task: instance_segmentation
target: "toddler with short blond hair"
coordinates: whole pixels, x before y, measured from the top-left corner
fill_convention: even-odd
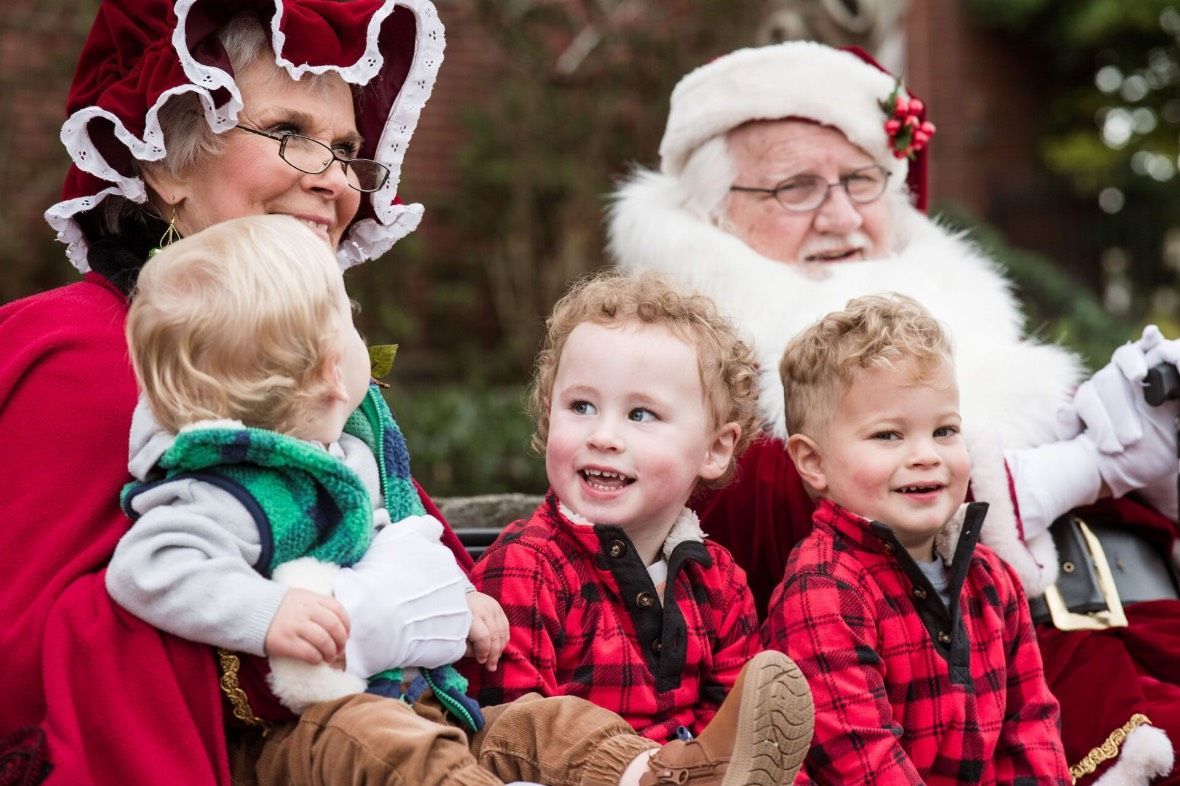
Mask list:
[[[960,432],[959,397],[950,342],[940,324],[918,302],[899,294],[858,297],[793,338],[780,364],[790,434],[786,448],[816,504],[812,533],[794,548],[783,579],[772,596],[763,634],[765,644],[792,656],[810,681],[816,704],[815,738],[800,779],[819,783],[1070,784],[1058,727],[1059,706],[1048,690],[1026,600],[1015,572],[978,539],[988,506],[982,502],[964,506],[971,463]]]

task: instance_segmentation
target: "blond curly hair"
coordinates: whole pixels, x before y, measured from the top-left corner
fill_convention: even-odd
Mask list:
[[[854,298],[849,301],[844,310],[831,313],[791,339],[778,367],[784,392],[788,433],[813,436],[827,427],[843,394],[856,373],[873,368],[892,368],[909,363],[915,370],[915,382],[929,382],[944,368],[953,363],[951,343],[941,324],[917,301],[896,292]]]
[[[330,246],[306,226],[289,216],[265,215],[222,222],[170,245],[145,263],[132,296],[125,332],[136,377],[159,424],[173,432],[198,420],[233,419],[255,427],[290,433],[329,392],[328,361],[340,351],[336,317],[346,296],[340,270]]]
[[[732,476],[737,458],[748,445],[757,427],[757,372],[753,353],[729,322],[720,315],[712,301],[703,295],[678,291],[657,274],[649,272],[635,277],[609,271],[587,277],[577,283],[559,300],[547,322],[547,332],[536,361],[530,392],[530,409],[536,424],[531,446],[543,455],[548,436],[551,395],[563,350],[570,334],[580,323],[591,322],[603,325],[616,325],[628,322],[662,326],[696,349],[699,373],[713,427],[735,422],[741,429],[727,472],[707,485],[720,486]]]

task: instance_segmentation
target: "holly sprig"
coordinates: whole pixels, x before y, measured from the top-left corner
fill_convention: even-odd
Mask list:
[[[897,79],[889,97],[878,101],[878,105],[885,114],[884,127],[894,158],[914,158],[917,152],[924,148],[937,130],[932,122],[922,120],[921,116],[925,110],[925,105],[920,99],[908,97],[904,94],[901,80]]]

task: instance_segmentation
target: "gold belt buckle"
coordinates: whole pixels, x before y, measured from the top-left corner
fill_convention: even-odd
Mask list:
[[[1098,585],[1107,606],[1105,610],[1087,613],[1078,613],[1069,611],[1055,583],[1045,590],[1044,597],[1053,625],[1061,631],[1090,630],[1100,630],[1129,626],[1106,555],[1099,540],[1084,522],[1078,519],[1077,523],[1096,571]]]

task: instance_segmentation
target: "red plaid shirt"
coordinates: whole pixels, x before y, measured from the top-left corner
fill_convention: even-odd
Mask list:
[[[816,706],[815,737],[800,780],[837,784],[1070,784],[1070,777],[1060,738],[1058,703],[1048,691],[1026,601],[1015,573],[978,539],[986,504],[970,505],[949,569],[950,610],[890,530],[822,500],[813,514],[814,531],[792,551],[784,579],[773,594],[762,637],[768,646],[789,653],[808,678]]]
[[[744,572],[724,548],[712,542],[682,541],[671,551],[662,605],[649,573],[623,530],[617,526],[575,524],[563,516],[552,493],[530,518],[510,524],[475,566],[471,578],[476,587],[500,601],[510,622],[510,639],[495,673],[467,661],[463,672],[472,680],[471,691],[484,706],[505,703],[533,691],[549,696],[576,695],[618,713],[640,733],[659,742],[671,739],[681,725],[697,733],[710,721],[747,660],[759,649],[756,613]]]

